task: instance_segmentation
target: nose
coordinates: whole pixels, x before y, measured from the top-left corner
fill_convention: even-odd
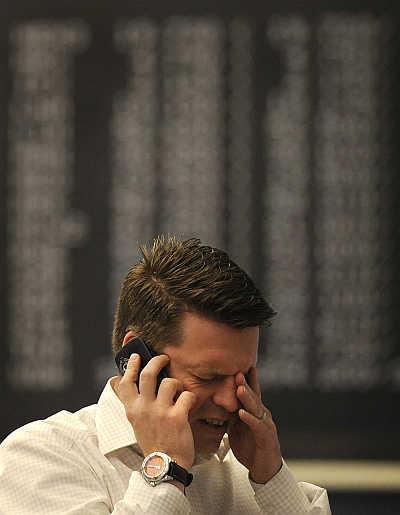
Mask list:
[[[234,376],[227,376],[216,385],[213,397],[213,403],[223,408],[228,412],[232,413],[236,412],[239,408],[239,402],[236,395],[236,389],[237,389]]]

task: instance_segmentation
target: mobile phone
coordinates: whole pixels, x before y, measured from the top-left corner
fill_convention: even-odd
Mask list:
[[[121,375],[124,375],[131,354],[136,353],[140,355],[141,359],[140,369],[139,374],[149,360],[158,355],[139,337],[135,337],[123,346],[121,350],[117,354],[115,357],[115,361],[119,371]],[[168,377],[165,369],[162,369],[159,374],[157,378],[157,385],[156,390],[157,392],[162,380],[163,379]]]

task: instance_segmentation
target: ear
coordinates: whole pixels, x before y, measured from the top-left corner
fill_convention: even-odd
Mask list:
[[[135,331],[129,330],[125,335],[123,340],[122,347],[124,346],[131,340],[138,335],[134,332]]]

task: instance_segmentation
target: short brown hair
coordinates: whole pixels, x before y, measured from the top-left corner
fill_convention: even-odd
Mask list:
[[[238,328],[267,325],[275,313],[260,293],[248,275],[230,259],[226,252],[203,244],[196,238],[180,241],[172,236],[159,236],[153,242],[152,247],[141,246],[142,259],[130,269],[123,283],[114,321],[112,346],[115,353],[120,350],[125,333],[129,330],[133,330],[158,352],[167,344],[179,343],[180,335],[180,323],[183,313],[192,312],[213,320]]]

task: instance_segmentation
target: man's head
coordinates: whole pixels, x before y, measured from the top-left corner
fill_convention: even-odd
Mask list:
[[[196,395],[196,405],[191,409],[189,420],[193,433],[196,455],[200,456],[217,450],[223,435],[237,416],[239,404],[236,394],[236,382],[240,374],[246,375],[256,365],[260,325],[266,325],[275,313],[262,296],[248,275],[221,250],[204,245],[197,239],[179,241],[171,237],[158,237],[151,248],[141,247],[143,259],[129,271],[123,284],[119,303],[115,318],[113,337],[113,348],[115,353],[134,336],[140,336],[158,353],[164,353],[169,356],[168,375],[179,381],[181,391],[190,391]]]
[[[126,332],[131,330],[140,336],[159,353],[167,345],[180,343],[182,337],[181,324],[185,313],[193,313],[214,321],[226,324],[233,328],[242,329],[249,327],[257,327],[267,324],[275,313],[262,296],[248,275],[221,250],[203,244],[197,239],[180,241],[173,237],[161,236],[155,239],[151,248],[141,246],[142,260],[129,271],[124,281],[115,317],[113,333],[113,349],[115,353],[120,350]]]

